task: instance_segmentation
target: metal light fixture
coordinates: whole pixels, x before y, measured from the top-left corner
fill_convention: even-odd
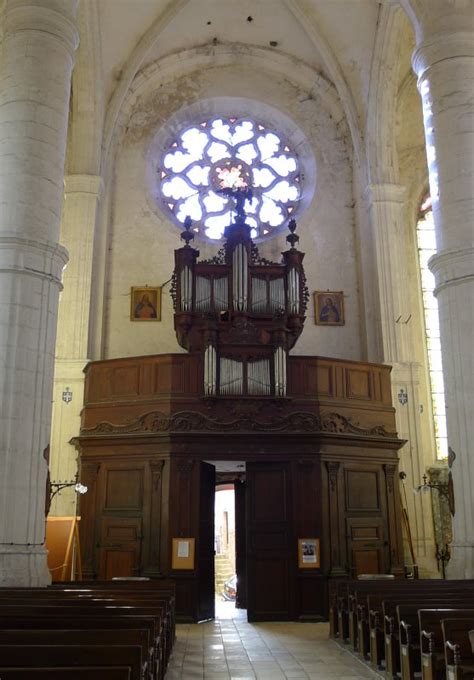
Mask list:
[[[56,482],[50,482],[50,503],[55,496],[59,494],[63,489],[73,487],[76,493],[82,495],[88,492],[88,487],[80,483],[77,479],[72,481]]]

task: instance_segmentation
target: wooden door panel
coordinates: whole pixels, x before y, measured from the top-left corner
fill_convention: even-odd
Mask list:
[[[375,574],[373,573],[385,573],[386,569],[385,559],[386,543],[384,529],[384,522],[382,517],[352,517],[347,519],[347,529],[348,553],[353,577],[363,573]]]
[[[199,515],[198,556],[197,562],[198,576],[198,620],[206,620],[215,617],[214,570],[214,510],[215,488],[215,466],[202,462],[200,462],[200,492]]]
[[[291,618],[291,602],[290,581],[291,558],[296,558],[291,549],[294,543],[292,539],[291,490],[290,467],[288,463],[247,463],[247,609],[249,621],[278,620],[287,620]]]
[[[352,562],[356,577],[361,574],[379,574],[384,572],[383,565],[383,558],[382,549],[360,548],[352,551]]]
[[[237,589],[236,600],[236,608],[247,609],[247,589],[246,542],[246,482],[242,482],[235,483],[235,538],[236,560]]]
[[[128,549],[112,548],[102,548],[101,553],[99,578],[109,580],[115,577],[127,577],[136,575],[137,554],[136,550],[132,548]]]
[[[142,535],[142,519],[138,518],[110,517],[102,517],[100,528],[100,539],[99,578],[108,579],[118,576],[134,576],[139,574],[140,566]]]

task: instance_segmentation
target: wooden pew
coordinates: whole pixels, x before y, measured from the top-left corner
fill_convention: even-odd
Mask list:
[[[164,677],[165,669],[175,637],[175,583],[167,578],[143,582],[128,581],[92,583],[77,582],[36,589],[24,588],[18,589],[0,588],[0,612],[8,613],[10,607],[15,607],[15,619],[11,618],[14,614],[10,611],[10,621],[16,620],[20,626],[46,630],[51,628],[56,630],[60,627],[47,622],[57,621],[59,615],[64,629],[84,628],[88,618],[90,627],[105,629],[107,625],[113,630],[120,630],[119,637],[125,642],[127,626],[133,630],[130,637],[133,642],[137,633],[137,625],[143,624],[150,643],[144,651],[149,663],[149,646],[155,651],[154,664],[149,664],[150,669],[154,670],[153,677],[160,679]],[[0,629],[11,627],[11,623],[3,625],[5,620],[0,618]],[[81,622],[77,627],[74,622],[78,617]],[[32,607],[32,611],[27,611],[28,606]]]
[[[94,627],[103,628],[106,624],[100,621],[109,617],[117,619],[131,617],[148,618],[153,624],[153,640],[159,640],[157,652],[159,661],[155,675],[159,678],[164,678],[165,668],[163,651],[161,632],[161,616],[156,607],[141,607],[114,605],[103,606],[99,603],[90,603],[86,605],[79,603],[75,605],[62,603],[52,604],[50,600],[46,605],[38,600],[35,604],[5,604],[5,601],[0,600],[0,620],[5,617],[8,621],[9,618],[38,619],[44,620],[58,618],[62,618],[70,621],[69,628],[74,628],[76,618],[85,616],[92,619]]]
[[[465,587],[458,585],[451,586],[443,585],[438,591],[432,586],[419,589],[411,589],[394,592],[367,596],[369,613],[368,618],[370,646],[370,660],[374,669],[380,669],[385,659],[386,669],[390,665],[399,669],[399,649],[398,642],[399,628],[396,610],[397,604],[411,604],[426,601],[433,607],[443,606],[444,601],[448,607],[455,597],[466,597],[460,594],[465,592]],[[474,585],[467,589],[474,598]]]
[[[110,645],[139,646],[141,650],[142,666],[145,661],[149,670],[148,675],[151,680],[155,677],[153,666],[154,659],[153,646],[149,647],[149,638],[148,631],[143,629],[124,629],[120,630],[100,629],[44,629],[31,629],[24,628],[16,630],[12,629],[0,630],[0,645],[45,645],[49,646],[60,645]]]
[[[123,579],[107,581],[91,581],[71,582],[60,584],[53,584],[48,589],[66,592],[77,590],[88,591],[98,591],[105,590],[110,593],[119,592],[130,592],[137,596],[146,597],[147,593],[154,592],[162,596],[167,599],[170,612],[170,648],[174,644],[175,638],[175,609],[176,591],[175,582],[170,579],[162,578],[160,579],[155,579],[135,581],[127,579]]]
[[[0,645],[0,655],[1,663],[6,667],[32,668],[65,667],[82,667],[121,666],[130,668],[130,680],[146,680],[146,666],[142,665],[141,650],[140,646],[106,645]]]
[[[461,609],[444,608],[442,609],[422,609],[418,611],[418,616],[420,636],[421,668],[423,680],[435,680],[441,675],[445,675],[445,664],[444,641],[441,623],[443,618],[474,618],[474,609],[467,610]]]
[[[92,616],[58,617],[54,615],[50,616],[35,617],[30,610],[29,616],[17,617],[0,617],[0,635],[5,631],[20,629],[33,630],[65,631],[69,629],[84,631],[95,629],[100,625],[101,629],[117,633],[121,636],[123,632],[139,630],[147,632],[147,647],[152,647],[154,651],[154,657],[151,661],[150,669],[155,669],[153,677],[160,678],[164,676],[164,669],[160,669],[159,662],[159,646],[159,641],[154,639],[155,628],[153,619],[131,615],[106,617],[97,618]]]
[[[86,667],[76,668],[68,667],[56,668],[48,667],[39,669],[31,668],[7,668],[0,665],[0,676],[1,680],[130,680],[130,667]]]
[[[416,604],[400,605],[397,606],[397,614],[399,629],[399,649],[401,674],[402,680],[414,680],[416,674],[422,673],[421,641],[421,632],[419,622],[420,601]],[[430,604],[426,600],[423,604],[424,611],[429,610],[433,611],[445,609],[446,616],[440,615],[442,618],[446,618],[452,612],[453,616],[457,616],[457,610],[461,610],[467,606],[474,607],[474,598],[468,599],[460,597],[455,597],[451,599],[439,599]],[[439,621],[439,627],[441,628],[441,617]]]
[[[446,676],[448,680],[473,680],[474,676],[474,658],[471,648],[469,638],[469,630],[474,627],[474,618],[470,619],[442,619],[442,626],[445,648]]]

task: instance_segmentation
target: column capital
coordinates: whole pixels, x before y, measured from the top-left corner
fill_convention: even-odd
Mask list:
[[[64,177],[64,184],[65,194],[74,193],[82,193],[93,194],[97,196],[102,193],[104,186],[102,177],[98,175],[80,174],[71,174]]]
[[[13,34],[25,31],[32,31],[45,34],[58,40],[65,46],[72,57],[80,40],[74,18],[77,7],[78,0],[63,0],[59,3],[44,2],[46,0],[7,0],[3,14],[4,28],[4,40]]]
[[[6,272],[33,276],[49,280],[61,288],[62,272],[68,261],[68,252],[63,246],[54,243],[38,241],[13,235],[0,234],[0,273]]]
[[[404,185],[389,183],[379,183],[375,184],[368,184],[363,194],[364,199],[369,208],[374,203],[388,202],[393,203],[404,203],[406,192],[406,186]]]
[[[444,32],[429,36],[415,49],[412,58],[412,66],[419,79],[423,78],[428,70],[438,63],[449,59],[458,58],[463,58],[472,59],[474,56],[474,31],[456,31],[454,32]]]
[[[474,280],[474,247],[469,248],[452,250],[446,250],[432,256],[428,262],[429,268],[435,277],[436,287],[433,294],[437,297],[441,291],[448,287],[460,285]]]

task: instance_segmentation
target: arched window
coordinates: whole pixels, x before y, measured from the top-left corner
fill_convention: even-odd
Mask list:
[[[221,238],[225,228],[233,222],[235,203],[231,196],[220,193],[219,189],[244,175],[248,178],[253,193],[252,200],[245,203],[246,221],[252,228],[252,238],[263,239],[270,237],[287,224],[288,220],[297,210],[301,195],[301,176],[298,158],[282,134],[257,121],[248,118],[220,116],[204,119],[181,130],[163,152],[159,163],[160,183],[159,188],[162,207],[175,223],[182,225],[188,215],[193,221],[195,229],[214,241]],[[240,172],[235,172],[235,179],[231,175],[238,165]]]
[[[429,260],[437,251],[431,199],[428,195],[421,205],[419,219],[417,225],[417,240],[424,314],[428,361],[436,446],[436,459],[445,459],[448,454],[444,386],[440,337],[438,303],[433,293],[435,286],[434,277],[428,267]]]

